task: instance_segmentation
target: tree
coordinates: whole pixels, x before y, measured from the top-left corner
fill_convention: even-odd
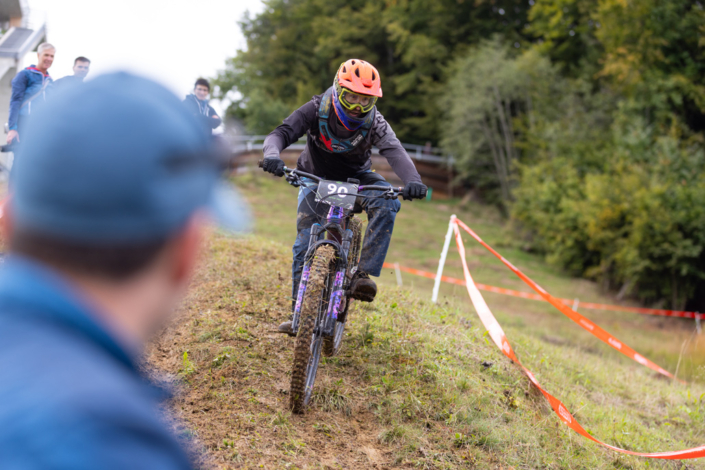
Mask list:
[[[228,62],[215,81],[220,96],[227,94],[236,98],[229,112],[247,120],[252,113],[244,113],[253,94],[285,104],[289,112],[304,104],[314,94],[321,93],[332,84],[334,74],[345,59],[356,57],[373,63],[380,71],[384,96],[379,102],[379,108],[403,141],[421,143],[439,140],[438,123],[442,113],[439,103],[446,68],[457,52],[499,31],[517,45],[521,41],[529,5],[524,0],[385,0],[271,0],[266,2],[263,12],[254,17],[246,16],[240,24],[248,46]]]

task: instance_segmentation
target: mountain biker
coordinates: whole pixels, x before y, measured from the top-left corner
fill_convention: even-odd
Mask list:
[[[341,64],[335,75],[333,85],[321,95],[317,95],[294,112],[266,137],[263,147],[264,170],[278,176],[284,176],[284,163],[279,156],[281,152],[307,133],[307,143],[297,162],[298,169],[329,180],[344,181],[351,178],[359,180],[361,185],[391,185],[381,176],[371,170],[371,148],[376,146],[405,185],[403,195],[405,200],[425,197],[427,191],[411,159],[384,118],[375,107],[377,99],[382,97],[381,79],[376,68],[367,62],[357,59],[350,59]],[[367,214],[369,222],[362,247],[360,264],[351,282],[350,297],[367,302],[374,300],[377,290],[376,283],[368,277],[380,275],[391,238],[396,214],[401,206],[399,201],[380,198],[366,198],[359,201]],[[314,189],[301,188],[299,192],[297,218],[297,237],[293,247],[292,280],[292,295],[295,299],[308,245],[311,226],[327,213],[327,205],[316,205]],[[279,332],[293,334],[290,320],[279,325]],[[381,191],[369,191],[373,196]]]

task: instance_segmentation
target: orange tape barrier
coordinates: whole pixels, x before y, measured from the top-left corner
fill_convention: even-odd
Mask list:
[[[652,315],[667,316],[705,320],[705,314],[696,312],[644,308],[585,302],[579,302],[580,307],[588,309],[599,310],[619,311]],[[490,292],[539,301],[546,301],[541,295],[488,285],[480,283],[476,283],[478,289]],[[431,279],[436,279],[436,274],[429,272],[397,265],[385,262],[384,267],[393,269],[397,267],[400,271]],[[444,282],[457,285],[465,286],[467,284],[463,280],[443,275],[440,279]],[[554,298],[566,305],[572,305],[574,301],[570,299],[560,298]]]
[[[623,354],[641,364],[669,378],[675,378],[672,374],[644,357],[622,342],[586,318],[564,304],[558,299],[553,297],[541,287],[514,266],[486,243],[473,231],[460,220],[455,219],[455,225],[462,228],[489,251],[502,261],[505,265],[544,299],[584,329],[589,332],[602,341]]]
[[[643,453],[626,450],[602,442],[590,435],[575,419],[563,403],[545,390],[530,371],[520,362],[508,341],[504,332],[484,300],[477,286],[473,281],[468,268],[465,255],[465,250],[458,226],[462,227],[493,253],[500,256],[487,245],[466,226],[458,220],[454,227],[456,241],[463,266],[466,287],[472,302],[483,324],[487,329],[491,338],[504,355],[520,366],[529,379],[545,397],[560,420],[576,432],[585,437],[603,446],[618,452],[631,455],[651,458],[675,460],[680,459],[688,459],[705,457],[705,446],[677,451],[653,453]],[[502,257],[499,258],[516,273],[521,273]],[[548,296],[540,287],[524,276],[523,280],[531,282],[532,288],[535,286]]]

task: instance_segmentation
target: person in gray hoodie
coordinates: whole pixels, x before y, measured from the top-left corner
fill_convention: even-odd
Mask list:
[[[210,92],[210,84],[206,79],[200,78],[195,82],[193,93],[186,96],[183,102],[192,113],[197,116],[199,121],[208,134],[211,134],[213,129],[218,127],[222,121],[214,109],[209,104],[208,96]]]

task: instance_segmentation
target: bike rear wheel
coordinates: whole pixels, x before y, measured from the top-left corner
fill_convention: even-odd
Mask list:
[[[322,340],[320,327],[317,332],[316,325],[326,312],[324,307],[325,301],[326,288],[331,272],[331,264],[335,257],[335,249],[329,245],[321,245],[315,251],[312,262],[306,291],[302,302],[298,332],[295,346],[290,391],[290,407],[294,413],[303,413],[310,400],[322,349]]]

